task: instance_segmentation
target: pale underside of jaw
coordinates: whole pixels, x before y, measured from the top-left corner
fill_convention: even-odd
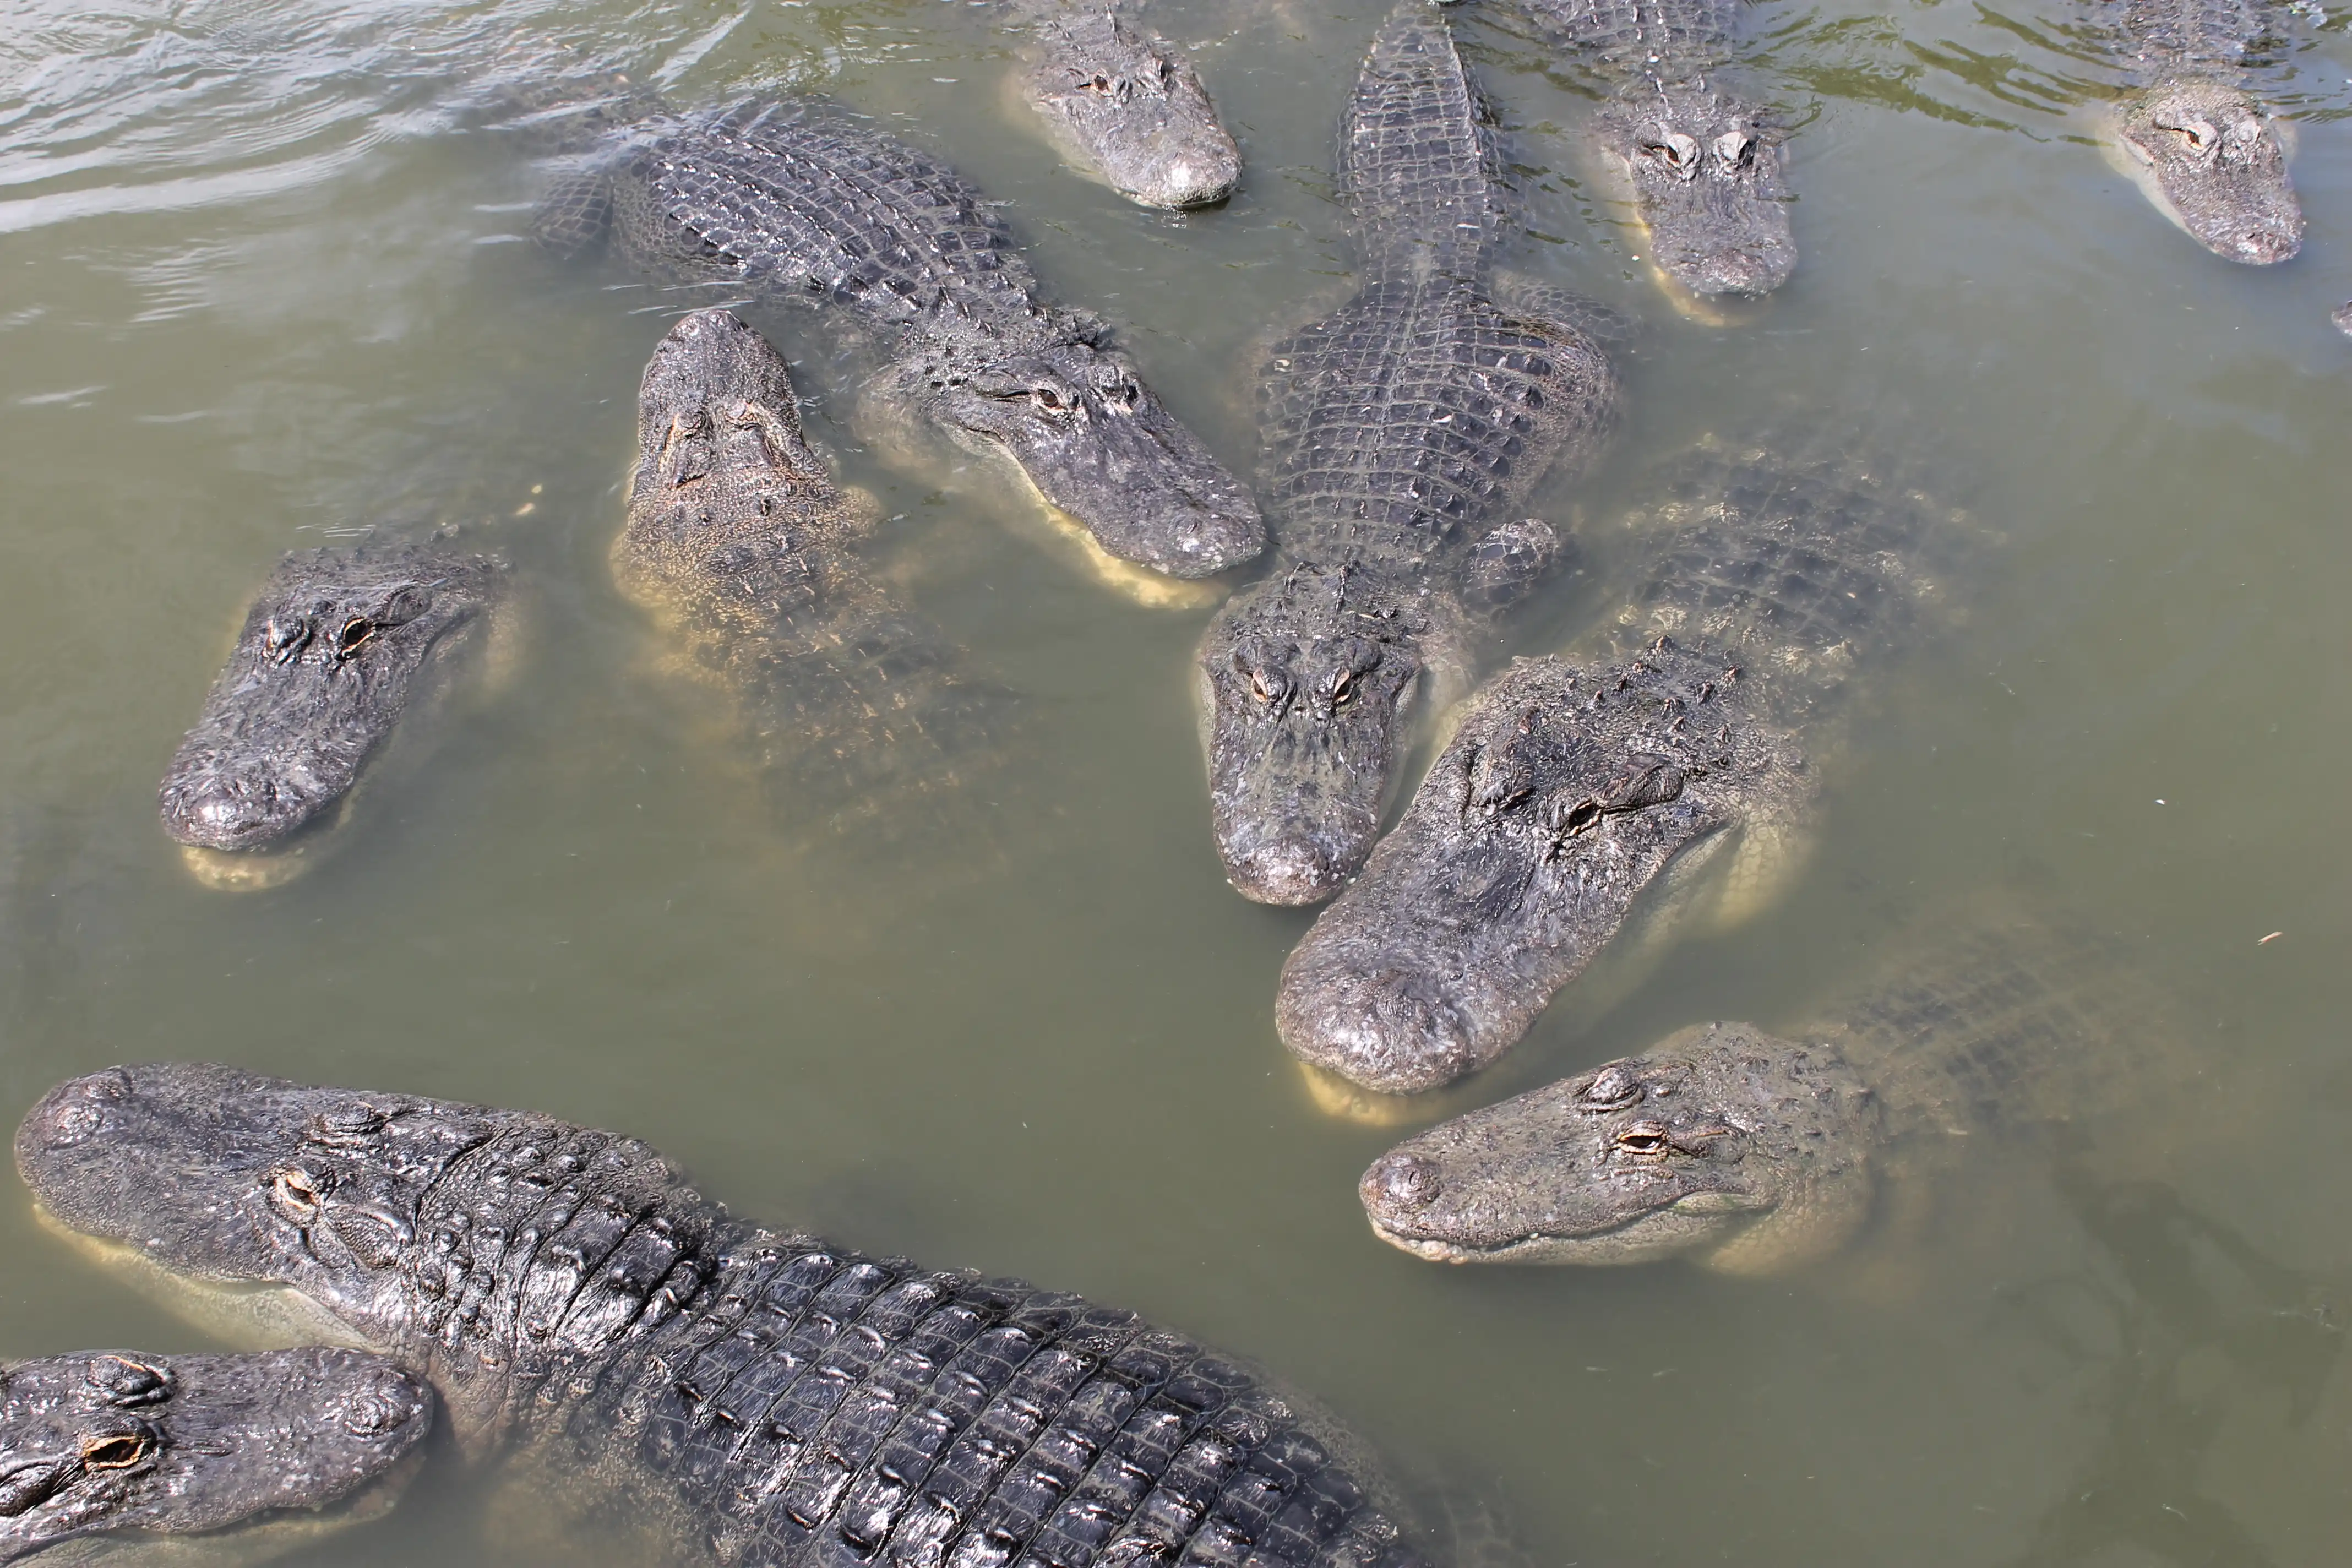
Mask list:
[[[215,1279],[176,1271],[160,1263],[136,1245],[91,1237],[61,1222],[37,1202],[32,1208],[37,1224],[99,1267],[126,1282],[142,1297],[237,1351],[287,1350],[321,1344],[361,1350],[381,1350],[297,1289],[284,1285]]]

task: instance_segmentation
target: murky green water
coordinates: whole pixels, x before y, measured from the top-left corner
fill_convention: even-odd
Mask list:
[[[1847,1],[1772,18],[1773,89],[1797,116],[1798,279],[1730,329],[1673,318],[1560,137],[1579,101],[1507,35],[1467,28],[1534,195],[1523,268],[1647,315],[1617,458],[1551,516],[1604,518],[1648,451],[1742,419],[1787,389],[1827,420],[1872,412],[1919,475],[2005,531],[1959,641],[1893,675],[1805,881],[1770,920],[1678,951],[1609,1011],[1562,1001],[1506,1064],[1448,1103],[1483,1102],[1717,1015],[1785,1025],[1860,964],[1889,920],[1992,880],[2041,890],[2131,936],[2253,1108],[2214,1129],[2153,1123],[2128,1170],[1994,1148],[1893,1247],[1768,1284],[1690,1271],[1439,1270],[1372,1241],[1352,1182],[1392,1134],[1319,1116],[1273,1037],[1274,977],[1307,917],[1244,904],[1217,874],[1186,681],[1202,612],[1144,611],[1108,595],[1045,540],[993,471],[888,467],[834,415],[845,382],[820,326],[774,318],[843,474],[882,498],[914,596],[1030,700],[1033,727],[984,854],[803,859],[648,659],[642,622],[606,578],[639,366],[680,301],[602,268],[558,267],[521,242],[536,175],[518,148],[463,127],[449,79],[516,46],[566,45],[703,103],[779,79],[835,92],[950,155],[1004,203],[1054,292],[1117,316],[1160,392],[1238,467],[1251,454],[1250,345],[1328,307],[1350,262],[1328,152],[1379,0],[1160,0],[1160,26],[1191,42],[1252,163],[1241,195],[1205,216],[1148,216],[1065,174],[997,91],[1006,64],[982,9],[942,4],[194,4],[115,13],[33,0],[0,11],[0,1121],[61,1077],[126,1058],[213,1057],[290,1075],[532,1107],[646,1135],[746,1212],[879,1248],[1087,1289],[1272,1364],[1353,1419],[1423,1492],[1498,1518],[1538,1563],[2340,1563],[2352,1526],[2352,1373],[2338,1352],[2352,1291],[2352,1059],[2343,1026],[2352,842],[2335,818],[2348,767],[2352,351],[2324,318],[2352,289],[2351,49],[2332,31],[2289,65],[2310,234],[2303,258],[2269,274],[2231,268],[2164,225],[2084,140],[2104,71],[2040,12],[1923,5],[1881,18]],[[445,517],[475,519],[517,562],[531,616],[506,690],[450,725],[429,767],[373,791],[346,847],[291,888],[235,899],[194,885],[155,823],[152,792],[253,587],[282,549]],[[0,1202],[0,1355],[111,1342],[187,1349],[194,1333],[72,1256]],[[530,1556],[446,1463],[404,1510],[310,1560],[468,1563]],[[1551,647],[1593,609],[1607,550],[1496,643]]]

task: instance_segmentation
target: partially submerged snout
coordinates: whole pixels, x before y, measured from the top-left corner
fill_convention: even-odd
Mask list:
[[[1215,203],[1229,195],[1239,178],[1241,157],[1187,57],[1167,40],[1108,10],[1074,10],[1038,27],[1036,57],[1023,80],[1025,95],[1074,161],[1097,172],[1123,195],[1144,205],[1179,209]]]
[[[433,1423],[435,1401],[428,1386],[381,1357],[344,1349],[310,1348],[256,1354],[162,1357],[134,1352],[95,1352],[0,1366],[0,1560],[89,1561],[114,1537],[207,1535],[243,1544],[255,1534],[331,1522],[320,1510],[385,1506],[414,1468],[410,1462]]]
[[[1628,179],[1654,265],[1674,286],[1699,297],[1761,296],[1786,283],[1797,262],[1779,136],[1754,107],[1703,89],[1671,89],[1660,94],[1615,105],[1601,115],[1601,134]]]
[[[497,599],[502,569],[493,561],[430,544],[393,550],[316,551],[287,556],[253,605],[231,657],[163,779],[157,802],[165,828],[182,846],[245,854],[278,847],[342,800],[418,693],[471,637]]]
[[[1192,433],[1173,417],[1119,353],[1078,343],[1044,346],[1030,353],[996,356],[972,368],[933,371],[928,391],[951,429],[1006,452],[1045,502],[1074,518],[1107,553],[1179,578],[1198,578],[1222,572],[1255,557],[1265,545],[1265,528],[1255,500]]]
[[[1331,897],[1362,865],[1372,848],[1399,747],[1398,737],[1423,660],[1412,637],[1379,635],[1380,620],[1339,613],[1312,568],[1302,568],[1238,598],[1210,627],[1199,653],[1215,840],[1229,879],[1244,896],[1264,903],[1303,906]]]
[[[2298,252],[2305,226],[2277,128],[2252,98],[2231,86],[2191,80],[2144,93],[2126,100],[2117,111],[2116,134],[2152,202],[2210,250],[2228,259],[2250,265],[2272,265],[2290,259]]]

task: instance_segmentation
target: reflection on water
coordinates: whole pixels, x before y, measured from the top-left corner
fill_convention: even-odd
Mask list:
[[[1876,931],[1999,875],[2046,884],[2132,938],[2187,996],[2183,1031],[2257,1085],[2263,1137],[2168,1124],[2137,1189],[1987,1158],[1909,1290],[1731,1282],[1688,1271],[1446,1270],[1366,1235],[1352,1184],[1398,1131],[1325,1116],[1273,1037],[1274,979],[1307,915],[1246,905],[1218,877],[1187,679],[1205,607],[1144,608],[1105,590],[994,468],[940,447],[903,456],[857,415],[857,366],[820,319],[768,311],[829,463],[877,500],[887,584],[1023,698],[1024,731],[980,846],[802,853],[610,580],[639,371],[687,295],[522,244],[541,170],[475,116],[483,81],[561,53],[709,104],[776,82],[820,88],[950,158],[1001,203],[1052,296],[1104,310],[1169,405],[1239,470],[1255,453],[1250,367],[1259,346],[1345,298],[1353,253],[1330,182],[1332,129],[1381,0],[1154,0],[1154,26],[1194,51],[1249,163],[1242,190],[1218,212],[1151,215],[1070,174],[999,90],[1010,59],[989,7],[913,0],[17,6],[0,33],[0,1119],[64,1076],[126,1058],[218,1058],[290,1075],[526,1106],[646,1136],[750,1215],[1091,1292],[1260,1360],[1327,1399],[1449,1512],[1503,1521],[1534,1563],[2339,1563],[2352,1514],[2344,1364],[2311,1304],[2352,1273],[2340,955],[2352,937],[2352,840],[2334,829],[2352,686],[2342,642],[2352,374],[2325,311],[2352,291],[2352,183],[2339,34],[2304,21],[2274,69],[2305,130],[2294,172],[2312,224],[2302,258],[2275,271],[2230,268],[2168,227],[2078,137],[2117,81],[2074,10],[1836,5],[1754,13],[1758,80],[1790,113],[1800,271],[1780,294],[1718,328],[1661,309],[1629,226],[1572,144],[1590,103],[1506,25],[1460,11],[1532,208],[1511,268],[1645,321],[1628,350],[1628,424],[1614,460],[1531,508],[1580,537],[1580,565],[1496,631],[1486,657],[1559,647],[1608,600],[1626,551],[1606,533],[1654,456],[1780,401],[1851,410],[1861,370],[1904,408],[1907,457],[2007,541],[1955,644],[1888,677],[1801,887],[1769,918],[1675,949],[1610,1006],[1566,994],[1515,1052],[1426,1116],[1517,1092],[1706,1017],[1786,1016],[1864,969]],[[337,854],[286,889],[232,900],[189,880],[154,818],[153,790],[256,586],[285,549],[465,521],[512,559],[530,627],[506,689],[450,722],[425,766],[371,791]],[[195,1334],[118,1288],[0,1202],[0,1354],[112,1342],[195,1349]],[[513,1561],[502,1517],[445,1464],[403,1510],[317,1562]]]

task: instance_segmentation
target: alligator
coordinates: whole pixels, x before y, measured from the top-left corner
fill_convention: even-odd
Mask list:
[[[17,1163],[47,1219],[182,1279],[280,1288],[433,1383],[462,1453],[478,1461],[505,1453],[562,1499],[670,1536],[669,1546],[730,1564],[879,1563],[1129,1568],[1159,1562],[1370,1568],[1420,1563],[1341,1433],[1244,1368],[1120,1310],[966,1271],[938,1271],[749,1224],[702,1195],[646,1143],[535,1115],[400,1095],[306,1087],[218,1065],[168,1064],[112,1068],[58,1086],[28,1114],[15,1140]]]
[[[1062,0],[1012,0],[1029,36],[1018,89],[1045,121],[1067,160],[1099,175],[1121,195],[1145,206],[1183,210],[1225,200],[1238,182],[1242,157],[1188,58],[1179,47],[1106,3],[1069,4]]]
[[[2095,9],[2109,22],[2132,63],[2138,84],[2113,110],[2112,133],[2129,168],[2156,206],[2210,250],[2228,259],[2255,265],[2282,263],[2298,253],[2305,226],[2276,123],[2245,87],[2250,59],[2268,41],[2265,0],[2097,0]]]
[[[1572,63],[1591,76],[1604,100],[1589,132],[1594,145],[1622,175],[1646,236],[1643,247],[1658,277],[1696,297],[1767,295],[1788,280],[1797,261],[1780,149],[1783,132],[1759,105],[1724,86],[1738,0],[1518,0],[1539,31],[1569,53]]]
[[[1274,347],[1261,386],[1271,500],[1281,555],[1266,580],[1232,599],[1208,628],[1197,657],[1216,841],[1229,879],[1246,898],[1296,905],[1328,898],[1369,853],[1398,756],[1398,735],[1425,669],[1459,666],[1471,616],[1530,587],[1556,542],[1548,525],[1509,515],[1548,466],[1578,466],[1596,453],[1612,422],[1618,387],[1605,353],[1560,307],[1511,313],[1485,294],[1492,253],[1512,222],[1486,109],[1439,11],[1409,0],[1380,28],[1353,95],[1344,128],[1339,175],[1357,214],[1361,287],[1339,310]]]
[[[435,1404],[429,1386],[375,1354],[346,1349],[313,1348],[257,1353],[160,1357],[142,1352],[101,1351],[0,1364],[0,1564],[36,1556],[47,1563],[94,1561],[116,1533],[223,1536],[249,1562],[248,1548],[382,1509],[405,1483],[434,1420]]]
[[[842,495],[803,438],[785,363],[763,337],[730,312],[714,307],[679,320],[654,352],[640,385],[638,461],[631,481],[627,521],[611,553],[622,592],[657,615],[684,667],[731,690],[761,749],[761,775],[786,786],[795,805],[829,805],[836,821],[887,811],[901,795],[948,789],[992,726],[989,689],[963,679],[939,632],[898,605],[861,570],[856,555],[873,521]]]
[[[1276,1011],[1283,1041],[1302,1059],[1379,1092],[1407,1094],[1440,1087],[1496,1059],[1617,932],[1652,882],[1662,884],[1642,923],[1661,933],[1680,915],[1743,915],[1784,878],[1806,836],[1857,684],[1866,689],[1893,651],[1941,610],[1941,579],[1927,565],[1966,533],[1922,496],[1854,464],[1829,439],[1824,450],[1743,450],[1705,441],[1674,470],[1649,529],[1656,550],[1645,578],[1612,625],[1571,656],[1520,659],[1475,695],[1401,819],[1351,887],[1322,913],[1284,966]]]
[[[410,710],[436,704],[476,662],[505,598],[505,567],[494,557],[466,552],[444,531],[415,543],[293,552],[285,556],[254,601],[228,660],[163,777],[157,800],[164,826],[200,878],[224,888],[269,886],[294,873],[310,847],[305,830],[348,798],[367,765]]]
[[[1927,941],[1896,943],[1896,957],[1858,994],[1823,1010],[1823,1021],[1780,1037],[1744,1021],[1700,1024],[1672,1035],[1644,1055],[1624,1058],[1443,1123],[1401,1143],[1365,1172],[1359,1192],[1376,1235],[1415,1255],[1445,1262],[1627,1264],[1683,1256],[1718,1270],[1753,1274],[1785,1270],[1831,1256],[1862,1231],[1891,1179],[1928,1177],[1955,1150],[1979,1148],[1987,1137],[2083,1119],[2207,1073],[2110,942],[2028,919],[1963,916]]]
[[[1253,558],[1264,548],[1265,529],[1255,500],[1148,388],[1098,317],[1039,302],[1035,281],[1003,223],[981,195],[939,161],[830,107],[794,101],[750,103],[712,116],[658,116],[607,133],[558,184],[533,226],[536,237],[560,254],[578,254],[608,236],[632,267],[663,279],[722,283],[761,301],[831,306],[877,341],[886,364],[875,385],[887,404],[920,412],[972,450],[1009,457],[1049,508],[1070,518],[1108,555],[1179,578],[1206,577]]]

